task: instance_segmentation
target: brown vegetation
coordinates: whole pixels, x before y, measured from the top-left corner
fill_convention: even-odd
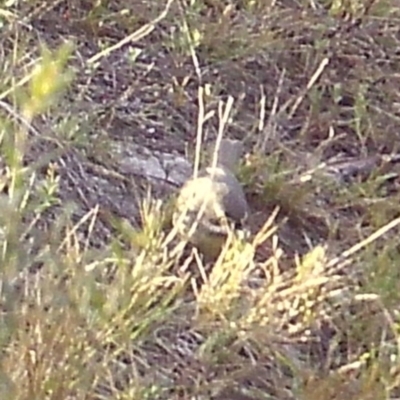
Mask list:
[[[278,400],[391,399],[399,398],[398,326],[399,310],[399,173],[400,113],[399,81],[400,7],[396,0],[198,0],[132,1],[27,0],[7,2],[0,6],[0,137],[1,143],[0,218],[1,268],[0,389],[1,399],[274,399]],[[188,172],[182,156],[192,157],[195,141],[213,142],[218,133],[245,141],[247,154],[238,173],[251,207],[251,240],[230,242],[215,265],[203,266],[196,252],[185,251],[169,227],[170,200]]]

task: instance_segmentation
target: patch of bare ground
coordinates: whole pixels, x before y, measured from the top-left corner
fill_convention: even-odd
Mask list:
[[[398,264],[400,103],[399,94],[400,8],[396,1],[221,1],[54,1],[10,1],[0,7],[0,124],[2,160],[1,195],[1,331],[0,391],[2,398],[25,399],[319,399],[398,399]],[[244,140],[248,152],[238,173],[251,207],[251,241],[230,244],[215,265],[203,267],[195,253],[179,251],[182,244],[168,239],[170,197],[191,173],[190,162],[199,131],[205,142],[213,142],[221,128],[221,111],[232,97],[234,101],[223,135]]]

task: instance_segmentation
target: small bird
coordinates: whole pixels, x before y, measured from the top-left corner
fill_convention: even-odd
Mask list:
[[[173,215],[173,223],[179,235],[197,247],[207,260],[215,259],[219,254],[231,229],[241,228],[248,214],[248,204],[242,187],[234,175],[234,170],[238,163],[243,149],[242,143],[236,140],[222,139],[219,148],[215,150],[217,159],[215,166],[211,166],[199,172],[198,176],[190,179],[184,184],[178,195],[175,211]]]

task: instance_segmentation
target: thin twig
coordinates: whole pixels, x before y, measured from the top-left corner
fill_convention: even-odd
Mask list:
[[[276,124],[277,118],[276,118],[278,111],[279,98],[282,91],[284,78],[286,70],[284,69],[281,74],[279,80],[277,89],[275,94],[272,108],[269,115],[265,129],[265,133],[263,140],[260,147],[261,152],[264,153],[266,150],[267,144],[270,139],[272,135],[271,134],[273,130],[273,126]],[[265,107],[265,98],[263,102],[261,97],[260,103],[260,107]],[[260,111],[260,119],[265,116],[262,113],[262,108]],[[259,129],[260,133],[264,130],[264,128],[259,125]]]
[[[193,175],[195,178],[197,177],[200,164],[200,160],[202,140],[203,135],[204,115],[204,88],[201,86],[199,86],[198,91],[198,108],[199,106],[198,115],[196,142],[195,154],[194,171]]]
[[[391,230],[400,225],[400,217],[393,220],[370,235],[370,236],[356,244],[350,248],[344,251],[340,256],[336,257],[328,262],[327,265],[328,268],[332,268],[336,266],[343,261],[347,259],[364,248],[368,245],[372,243]]]
[[[174,0],[168,0],[168,1],[164,9],[160,14],[160,15],[131,34],[127,36],[118,42],[116,44],[105,49],[91,57],[87,62],[88,65],[92,65],[100,59],[104,57],[108,56],[114,51],[129,43],[137,42],[147,36],[155,29],[156,25],[166,17],[172,4]]]
[[[229,96],[224,109],[223,107],[223,103],[219,102],[218,110],[219,120],[219,125],[214,154],[213,155],[212,167],[215,168],[217,164],[218,160],[218,154],[220,146],[226,125],[229,120],[229,116],[233,106],[234,100],[232,96]]]
[[[290,112],[289,113],[289,119],[291,119],[294,115],[297,109],[303,100],[305,96],[310,90],[322,74],[326,67],[329,63],[329,57],[328,59],[327,57],[322,60],[314,74],[311,77],[306,87],[300,94],[297,98]]]

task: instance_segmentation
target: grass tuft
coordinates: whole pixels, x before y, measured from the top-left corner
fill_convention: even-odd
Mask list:
[[[275,400],[399,399],[399,245],[399,101],[398,88],[399,6],[396,1],[268,1],[172,0],[156,3],[147,0],[82,2],[33,0],[28,2],[6,2],[0,6],[0,311],[0,394],[3,399],[152,399]],[[180,155],[195,154],[195,171],[206,156],[205,148],[223,135],[243,140],[247,153],[237,173],[250,205],[249,236],[231,235],[217,260],[207,264],[199,253],[177,237],[170,223],[176,191],[188,175]]]

